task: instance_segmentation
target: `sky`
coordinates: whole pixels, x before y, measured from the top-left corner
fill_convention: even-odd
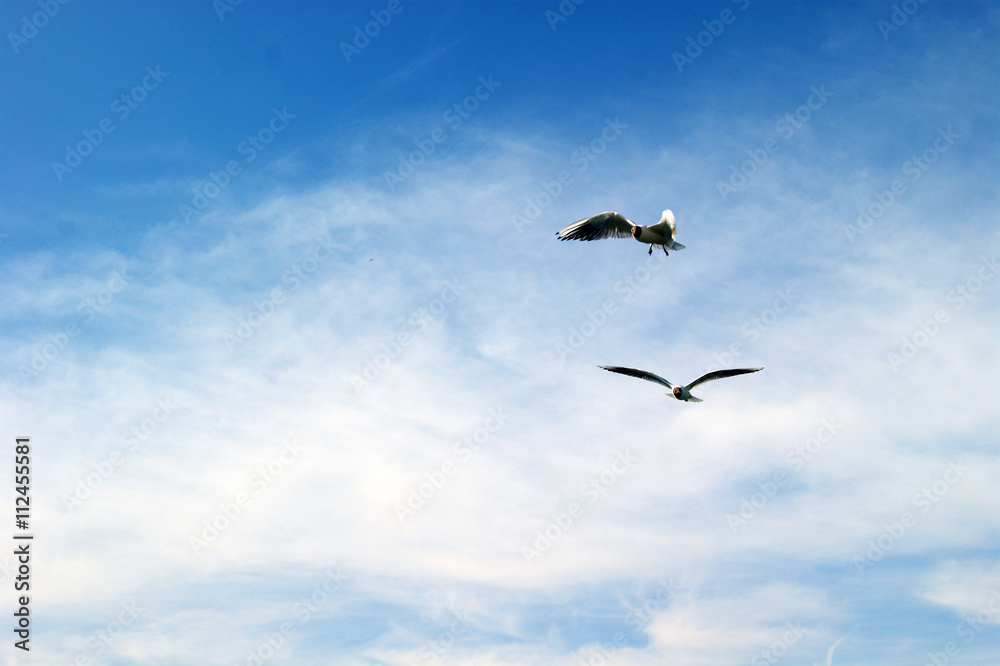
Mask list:
[[[19,437],[30,437],[28,528],[11,527],[0,571],[4,664],[648,665],[995,664],[1000,652],[1000,413],[997,409],[1000,258],[1000,7],[994,2],[671,2],[382,0],[360,3],[203,0],[152,2],[14,1],[1,4],[0,289],[0,420],[8,462]],[[682,251],[652,253],[632,239],[559,242],[558,229],[608,209],[647,225],[673,210]],[[762,371],[698,387],[702,403],[676,402],[658,385],[600,370],[599,364],[640,368],[683,384],[714,368],[764,367]],[[31,533],[29,589],[17,593],[16,536]],[[30,652],[16,647],[15,619],[27,591]],[[6,468],[1,496],[13,510],[17,493]]]

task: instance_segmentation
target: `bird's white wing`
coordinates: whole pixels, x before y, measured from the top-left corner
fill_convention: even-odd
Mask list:
[[[557,232],[557,236],[562,240],[593,240],[597,239],[631,237],[633,223],[619,213],[607,211],[578,221]]]
[[[689,391],[700,384],[720,379],[737,375],[756,372],[764,368],[750,368],[748,369],[727,369],[710,372],[702,376],[695,380],[686,387]]]
[[[661,384],[666,387],[672,389],[673,385],[668,381],[652,373],[641,370],[623,367],[607,366],[597,366],[603,369],[613,372],[630,376]]]
[[[661,217],[661,221],[654,225],[650,226],[650,230],[655,231],[672,240],[676,235],[676,227],[674,215],[671,210],[664,210]]]

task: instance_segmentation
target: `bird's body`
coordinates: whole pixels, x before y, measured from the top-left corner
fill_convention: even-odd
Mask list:
[[[702,400],[692,395],[690,390],[703,383],[727,377],[760,371],[764,368],[731,369],[719,370],[707,373],[685,386],[676,386],[659,376],[643,370],[613,366],[598,366],[603,369],[657,383],[671,389],[670,395],[681,401],[694,402],[701,402]]]
[[[660,246],[666,254],[668,249],[678,250],[684,249],[684,245],[675,242],[676,226],[673,213],[669,210],[664,210],[658,223],[646,226],[637,225],[618,213],[608,211],[577,221],[556,233],[560,240],[594,240],[608,238],[623,238],[631,236],[640,242],[650,245],[649,251],[651,255],[654,246]]]

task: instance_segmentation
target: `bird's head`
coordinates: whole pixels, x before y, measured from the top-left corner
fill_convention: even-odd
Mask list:
[[[675,387],[671,390],[675,398],[680,399],[682,395],[682,391],[681,387]]]
[[[634,239],[638,240],[641,234],[641,229],[638,225],[633,225],[631,228],[631,233]]]

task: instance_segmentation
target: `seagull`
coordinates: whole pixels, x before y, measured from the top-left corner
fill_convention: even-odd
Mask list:
[[[659,223],[647,226],[637,225],[617,212],[605,212],[577,221],[556,233],[560,240],[592,240],[608,238],[622,238],[630,236],[639,241],[650,245],[648,254],[652,254],[653,246],[660,246],[668,257],[667,249],[676,250],[684,249],[685,245],[675,242],[676,228],[674,216],[671,210],[663,210]]]
[[[679,400],[691,402],[701,402],[702,400],[690,394],[690,390],[701,384],[719,379],[743,374],[756,372],[763,369],[762,367],[741,369],[724,369],[707,373],[685,386],[674,386],[666,380],[652,373],[636,369],[611,366],[597,366],[603,369],[621,374],[627,375],[658,383],[672,390],[672,396]]]

